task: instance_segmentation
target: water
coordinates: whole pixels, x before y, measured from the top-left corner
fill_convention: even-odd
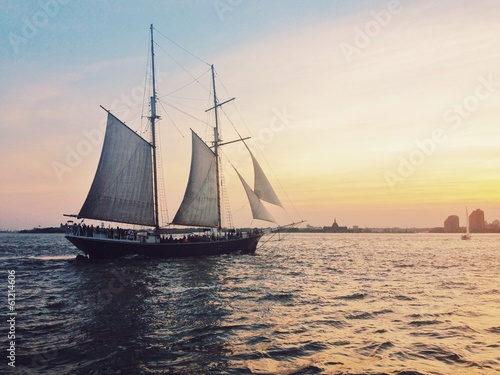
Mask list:
[[[0,373],[41,374],[415,374],[500,374],[500,235],[473,235],[472,241],[461,241],[459,235],[413,234],[292,234],[279,241],[270,240],[253,256],[228,256],[167,260],[128,259],[84,264],[71,261],[79,252],[60,235],[0,234],[1,279],[3,284],[2,316],[7,316],[8,270],[16,270],[15,370],[8,366],[7,350],[2,350]],[[8,349],[7,335],[9,327],[4,317],[1,331],[0,346]]]

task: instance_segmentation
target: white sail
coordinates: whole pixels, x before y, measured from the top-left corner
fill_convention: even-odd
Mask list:
[[[470,235],[469,228],[469,220],[468,209],[466,206],[466,235]]]
[[[273,222],[275,222],[275,220],[259,198],[239,173],[236,169],[236,172],[241,181],[246,193],[251,207],[253,218]]]
[[[260,199],[272,204],[277,205],[283,207],[279,199],[273,189],[270,183],[256,159],[247,146],[247,148],[251,156],[254,168],[254,192]]]
[[[173,224],[213,227],[219,226],[218,219],[217,189],[216,170],[216,157],[213,151],[192,131],[192,158],[189,179],[184,198],[173,220]]]
[[[101,155],[95,177],[87,197],[77,217],[152,226],[155,226],[152,173],[152,148],[150,144],[115,117],[108,112],[107,126]]]

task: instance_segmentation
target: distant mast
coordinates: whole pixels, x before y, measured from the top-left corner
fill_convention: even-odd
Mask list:
[[[150,27],[151,35],[151,55],[152,77],[152,95],[150,99],[151,114],[150,119],[151,123],[152,139],[152,147],[153,169],[153,182],[154,196],[155,224],[155,228],[158,232],[159,226],[159,212],[158,189],[157,164],[156,151],[156,138],[155,123],[157,118],[159,118],[156,113],[156,103],[157,99],[156,94],[155,71],[154,54],[153,27],[153,23]]]

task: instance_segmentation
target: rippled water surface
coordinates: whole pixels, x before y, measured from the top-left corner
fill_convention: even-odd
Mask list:
[[[240,255],[168,260],[129,259],[92,263],[79,263],[72,261],[79,252],[61,235],[0,234],[0,254],[4,295],[2,317],[8,313],[7,296],[8,270],[16,270],[16,369],[16,373],[51,374],[399,374],[500,374],[500,235],[473,235],[472,241],[461,241],[459,235],[414,234],[291,234],[281,239],[267,237],[255,256]],[[3,323],[0,345],[7,349],[8,323]],[[9,373],[8,359],[2,349],[0,373]]]

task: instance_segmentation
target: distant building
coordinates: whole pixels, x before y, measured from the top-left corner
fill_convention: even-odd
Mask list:
[[[459,217],[456,215],[450,215],[444,222],[444,232],[449,233],[456,233],[460,231],[459,222]]]
[[[348,230],[347,226],[342,226],[342,227],[337,224],[336,219],[334,219],[334,222],[331,227],[326,227],[326,226],[323,228],[325,232],[334,233],[347,233],[348,231]]]
[[[470,232],[484,232],[485,226],[484,213],[485,212],[479,209],[475,209],[469,216],[469,224]]]

